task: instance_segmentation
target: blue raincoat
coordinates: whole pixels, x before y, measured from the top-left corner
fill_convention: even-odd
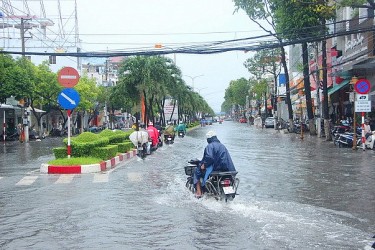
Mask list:
[[[222,172],[231,171],[236,171],[230,155],[228,151],[224,145],[218,140],[216,136],[206,140],[209,142],[204,151],[204,156],[200,163],[205,165],[206,170],[204,173],[200,168],[200,166],[196,168],[194,175],[194,184],[196,184],[200,178],[203,178],[202,186],[204,186],[207,179],[208,179],[209,175],[212,171],[218,171]]]

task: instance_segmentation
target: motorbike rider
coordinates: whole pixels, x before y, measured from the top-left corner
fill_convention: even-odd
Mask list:
[[[172,140],[174,140],[175,133],[173,124],[172,122],[168,122],[168,124],[165,128],[164,133],[164,137],[166,137],[170,135],[171,137],[172,135]]]
[[[364,126],[364,130],[365,138],[367,139],[368,137],[372,135],[372,133],[371,128],[369,124],[369,120],[366,119],[365,122]]]
[[[152,143],[152,145],[151,145],[153,149],[156,149],[158,145],[159,137],[159,133],[157,129],[153,126],[153,122],[150,121],[148,124],[147,130],[151,139]]]
[[[212,171],[218,171],[223,172],[232,171],[236,171],[230,155],[227,149],[218,139],[214,131],[209,131],[206,135],[207,140],[208,144],[205,149],[203,157],[201,161],[200,167],[196,167],[194,174],[194,183],[196,190],[196,197],[198,198],[202,196],[202,187],[204,187],[205,183],[209,176]],[[202,183],[199,179],[203,178]]]
[[[141,146],[145,145],[147,149],[147,154],[150,154],[149,139],[149,135],[145,128],[145,126],[144,124],[140,124],[138,128],[136,125],[136,130],[129,135],[129,137],[130,141],[135,145],[133,146],[137,147],[139,143]]]
[[[183,132],[184,136],[186,133],[186,125],[181,121],[179,121],[179,123],[177,127],[176,126],[176,130],[179,134],[179,132]]]

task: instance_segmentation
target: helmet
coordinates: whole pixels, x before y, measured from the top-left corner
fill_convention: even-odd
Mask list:
[[[213,130],[209,131],[206,135],[206,138],[209,139],[215,136],[216,136],[216,135],[215,131],[211,131]]]
[[[150,121],[148,124],[148,126],[153,126],[153,122]]]

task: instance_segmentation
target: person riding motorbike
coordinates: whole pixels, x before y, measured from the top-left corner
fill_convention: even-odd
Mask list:
[[[227,149],[218,139],[214,131],[209,131],[206,135],[207,140],[208,144],[204,150],[204,154],[199,167],[196,168],[194,174],[194,179],[193,181],[195,186],[196,192],[196,197],[199,198],[202,196],[202,189],[205,185],[205,183],[209,176],[212,171],[218,171],[223,172],[232,171],[236,171],[230,155]],[[203,181],[201,182],[200,178],[203,178]]]
[[[147,151],[147,154],[150,154],[149,139],[149,135],[145,128],[145,126],[144,124],[140,124],[138,128],[136,125],[136,131],[133,131],[129,136],[130,141],[133,143],[135,147],[138,147],[140,145],[143,147],[145,147]]]
[[[166,141],[169,135],[170,136],[172,137],[172,141],[174,140],[175,136],[175,132],[174,127],[172,122],[168,122],[168,124],[164,131],[164,137]]]
[[[182,132],[184,136],[186,133],[186,125],[181,121],[180,121],[175,130],[178,132],[176,133],[178,133]]]
[[[163,137],[162,139],[163,133],[164,133],[163,128],[160,124],[159,122],[156,122],[154,126],[157,130],[159,135],[158,140],[158,145],[159,147],[163,146]]]
[[[365,138],[367,139],[368,137],[372,135],[372,133],[371,128],[369,124],[369,120],[366,119],[365,122],[364,126],[364,130]]]
[[[158,145],[159,137],[159,133],[157,129],[153,126],[153,122],[149,122],[148,125],[147,130],[151,139],[152,143],[151,147],[154,149],[156,149]]]

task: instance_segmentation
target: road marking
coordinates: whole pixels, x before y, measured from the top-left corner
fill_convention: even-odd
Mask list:
[[[4,177],[0,177],[0,181],[2,178]]]
[[[27,176],[23,177],[18,183],[15,184],[21,186],[28,185],[29,185],[33,184],[38,177],[39,176]]]
[[[62,175],[61,175],[55,183],[56,184],[62,184],[71,183],[73,179],[76,175],[74,174],[64,174]]]
[[[106,174],[100,173],[96,173],[95,175],[94,173],[94,178],[93,183],[101,183],[108,182],[109,178],[109,174],[105,173]]]

